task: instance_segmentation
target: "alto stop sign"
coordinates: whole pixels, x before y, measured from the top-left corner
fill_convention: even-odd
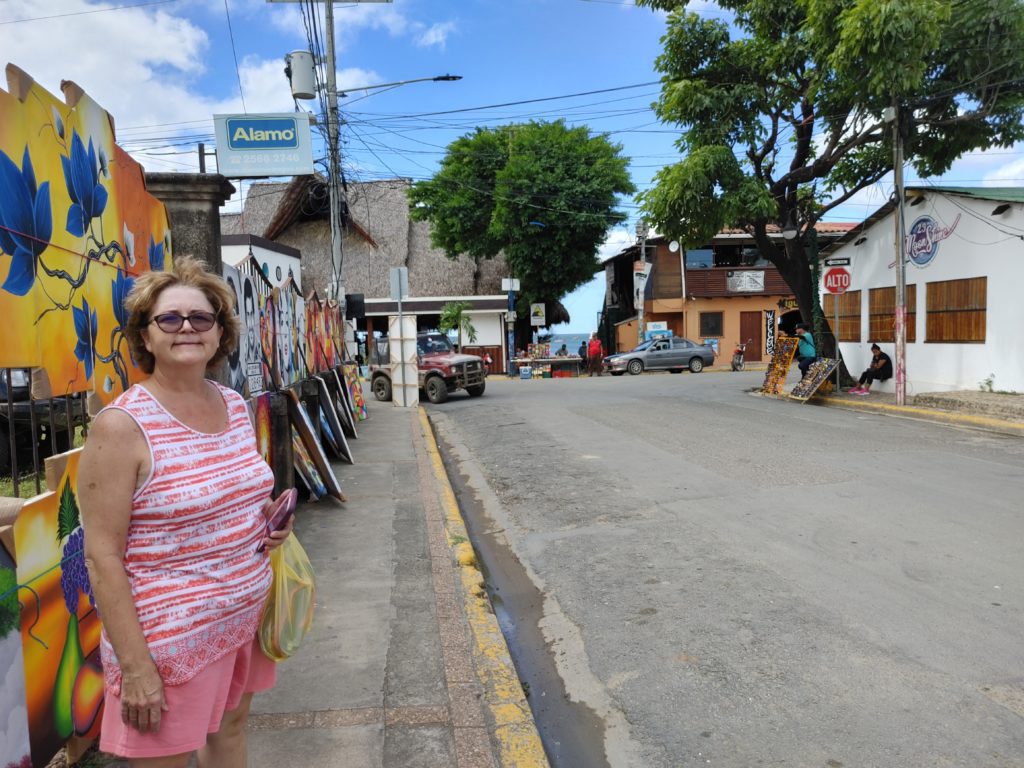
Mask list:
[[[827,270],[824,277],[824,285],[827,291],[834,294],[842,294],[851,286],[851,274],[846,268],[840,267],[834,267]]]

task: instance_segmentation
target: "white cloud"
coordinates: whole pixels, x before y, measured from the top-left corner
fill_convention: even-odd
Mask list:
[[[345,68],[337,71],[336,75],[337,87],[340,92],[349,89],[349,97],[359,96],[362,92],[354,89],[361,87],[383,84],[385,79],[373,70],[358,68]],[[341,106],[344,107],[345,102],[341,101]]]
[[[1024,179],[1024,159],[1018,155],[1022,145],[1018,145],[1018,154],[1014,155],[1004,154],[1001,158],[1000,167],[984,176],[983,184],[987,186],[1022,186],[1022,179]]]
[[[186,19],[161,10],[129,8],[108,13],[96,13],[0,26],[0,47],[5,59],[17,65],[55,95],[60,95],[59,84],[64,79],[73,80],[123,125],[155,124],[206,117],[194,107],[194,95],[187,86],[204,72],[203,58],[209,47],[209,39],[203,30]],[[27,0],[11,0],[5,11],[5,18],[22,18],[40,15],[38,3]],[[81,0],[53,7],[54,12],[70,13],[94,8]],[[40,40],[40,33],[45,33],[45,44]]]
[[[444,49],[448,37],[456,28],[455,22],[450,22],[435,23],[415,37],[415,43],[421,47],[427,47],[436,46]]]
[[[602,263],[606,261],[619,253],[627,247],[635,242],[635,235],[631,233],[623,227],[615,227],[608,234],[605,240],[599,247],[597,257],[598,261]]]
[[[247,110],[251,112],[268,112],[291,111],[294,107],[288,80],[284,73],[285,63],[283,58],[263,59],[256,57],[246,57],[240,65],[239,72]],[[239,111],[234,98],[224,103],[218,111],[228,112]]]
[[[337,38],[340,46],[347,46],[362,29],[383,30],[396,37],[405,34],[410,26],[407,18],[390,4],[361,3],[355,6],[336,8],[335,15]]]

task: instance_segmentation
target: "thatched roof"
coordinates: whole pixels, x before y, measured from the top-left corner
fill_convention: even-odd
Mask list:
[[[453,261],[430,244],[430,224],[410,220],[407,192],[411,182],[403,178],[381,181],[348,184],[343,243],[343,285],[347,293],[362,293],[368,298],[389,296],[389,269],[400,266],[408,267],[411,293],[418,296],[481,295],[500,293],[500,280],[508,275],[508,268],[501,257],[477,265],[465,255]],[[301,250],[302,285],[327,294],[334,278],[326,184],[321,176],[304,176],[287,183],[268,182],[252,184],[242,213],[222,216],[222,232],[226,234],[255,234]]]

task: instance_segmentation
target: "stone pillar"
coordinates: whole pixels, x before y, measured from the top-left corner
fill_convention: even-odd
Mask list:
[[[147,190],[165,204],[170,218],[173,254],[191,255],[205,262],[210,270],[218,275],[222,273],[220,214],[219,209],[237,190],[224,176],[217,174],[174,173],[156,173],[146,172]]]
[[[205,262],[209,271],[222,276],[220,208],[235,191],[235,187],[224,177],[218,174],[173,173],[146,173],[146,185],[149,192],[165,204],[170,219],[172,243],[172,255],[190,255]],[[227,362],[223,361],[218,367],[208,370],[208,375],[223,384],[227,384]]]

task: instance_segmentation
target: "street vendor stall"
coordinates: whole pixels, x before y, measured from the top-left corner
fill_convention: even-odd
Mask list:
[[[585,365],[585,360],[575,355],[552,355],[550,349],[551,345],[546,343],[529,344],[526,357],[521,355],[512,360],[520,378],[553,378],[578,377]]]
[[[536,358],[526,357],[513,358],[513,362],[521,378],[556,378],[575,377],[579,376],[585,363],[583,359],[577,356],[560,356],[558,357],[540,357]],[[522,376],[520,372],[530,369],[530,376]]]

